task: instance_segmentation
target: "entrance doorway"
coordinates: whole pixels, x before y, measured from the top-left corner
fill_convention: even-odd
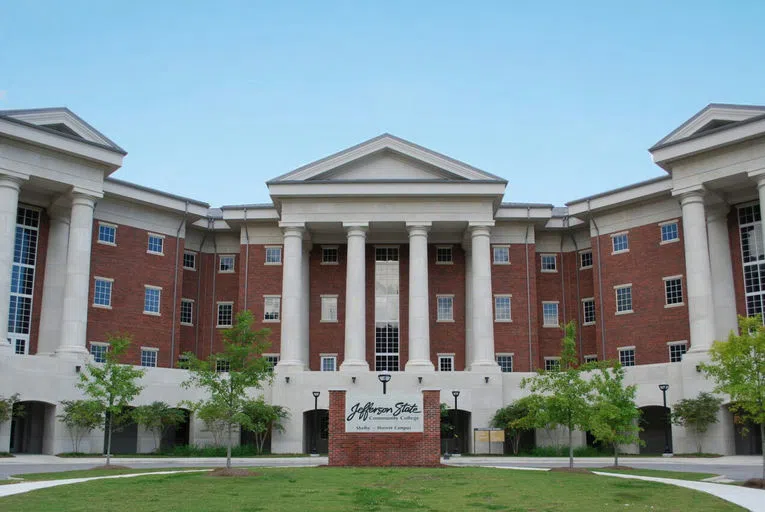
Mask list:
[[[189,445],[190,439],[190,412],[185,409],[177,409],[184,414],[184,421],[176,425],[167,428],[163,433],[160,444],[160,450],[164,452],[171,451],[177,446],[185,446]]]
[[[469,452],[470,446],[469,444],[471,435],[471,415],[470,411],[456,409],[450,409],[446,410],[442,410],[441,419],[441,449],[442,453],[457,453],[464,454]]]
[[[111,450],[111,455],[120,454],[133,454],[137,453],[138,447],[138,426],[132,418],[132,407],[128,407],[121,416],[121,419],[115,422],[112,433]],[[108,441],[108,431],[105,426],[109,423],[107,417],[104,426],[104,438],[103,453],[106,453]]]
[[[640,454],[660,454],[664,453],[665,447],[666,426],[670,416],[670,408],[665,408],[662,406],[648,406],[640,408],[642,415],[640,419],[640,425],[643,429],[639,434],[640,439],[645,443],[640,449]],[[672,452],[672,440],[670,431],[669,442],[669,448]]]
[[[303,430],[304,434],[303,449],[303,453],[312,453],[315,444],[317,453],[324,454],[328,453],[329,410],[325,409],[312,410],[303,412]]]
[[[21,454],[40,454],[53,452],[52,439],[52,424],[55,420],[55,405],[49,403],[37,401],[23,401],[14,404],[11,422],[10,445],[10,452]]]

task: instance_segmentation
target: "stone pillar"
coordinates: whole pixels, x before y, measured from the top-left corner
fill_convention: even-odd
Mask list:
[[[340,367],[341,371],[368,371],[369,367],[366,358],[366,252],[366,234],[368,230],[368,224],[364,223],[351,224],[343,223],[347,233],[347,264],[345,310],[345,351],[344,360]]]
[[[283,281],[281,303],[281,339],[280,360],[277,366],[279,370],[298,371],[305,371],[305,362],[302,358],[303,350],[303,334],[302,318],[304,310],[303,296],[303,243],[304,225],[290,225],[282,224],[283,234]]]
[[[70,217],[69,212],[62,212],[57,209],[49,209],[50,226],[49,230],[43,289],[38,349],[38,355],[53,355],[59,346],[61,334],[61,327],[66,280]]]
[[[708,209],[707,220],[707,226],[714,307],[715,314],[714,318],[715,324],[715,339],[722,341],[727,340],[730,331],[738,332],[736,302],[727,218],[729,210],[729,205],[719,205]]]
[[[95,203],[95,198],[86,194],[74,192],[72,198],[68,246],[67,253],[60,343],[56,353],[59,357],[72,358],[83,358],[89,355],[86,345],[88,306],[90,283],[90,267],[93,215]]]
[[[431,226],[430,222],[406,223],[409,234],[410,251],[409,260],[409,358],[405,368],[406,371],[435,371],[430,355],[430,349],[429,328],[430,324],[429,304],[428,261],[428,232]]]
[[[10,353],[12,348],[8,341],[8,323],[10,303],[10,282],[15,242],[16,222],[19,196],[22,179],[4,175],[0,175],[0,353]]]
[[[463,246],[465,251],[465,341],[465,369],[467,372],[472,361],[473,338],[473,322],[472,277],[472,251],[467,241]]]
[[[493,303],[491,277],[490,231],[492,224],[487,223],[474,225],[470,224],[470,228],[472,254],[471,265],[472,312],[472,329],[473,333],[470,368],[471,371],[488,371],[499,372],[500,370],[495,360],[494,341]]]
[[[310,276],[310,255],[312,247],[311,242],[303,241],[303,248],[301,293],[302,307],[301,323],[302,335],[301,358],[308,370],[310,367]]]

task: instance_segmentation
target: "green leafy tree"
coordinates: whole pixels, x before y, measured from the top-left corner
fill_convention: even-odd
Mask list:
[[[187,353],[190,376],[188,380],[183,383],[184,387],[199,387],[209,392],[209,398],[196,404],[195,409],[206,406],[208,411],[216,411],[217,421],[224,423],[227,430],[227,468],[231,468],[231,450],[233,442],[233,430],[235,426],[245,424],[249,421],[244,411],[244,406],[247,401],[247,390],[259,387],[262,381],[272,378],[272,366],[261,355],[269,346],[267,338],[270,333],[268,329],[252,330],[253,316],[249,310],[238,313],[233,327],[224,331],[224,351],[212,355],[207,359],[199,359],[192,353]]]
[[[166,402],[155,401],[150,404],[136,407],[131,414],[134,421],[152,433],[154,441],[154,451],[158,453],[163,434],[170,428],[185,422],[185,415],[182,410],[169,406]]]
[[[66,427],[72,441],[72,448],[75,453],[80,453],[80,445],[83,437],[102,425],[104,421],[104,406],[100,401],[94,400],[65,400],[61,402],[62,408],[62,413],[56,416]]]
[[[763,480],[765,480],[765,328],[762,324],[762,318],[759,315],[749,318],[739,316],[739,336],[732,332],[726,342],[716,341],[709,352],[711,362],[701,365],[702,371],[716,382],[715,391],[730,396],[732,411],[746,421],[750,421],[759,426],[763,445]]]
[[[14,412],[18,412],[20,407],[19,402],[20,395],[16,393],[7,398],[0,396],[0,424],[10,420],[13,416]]]
[[[530,395],[515,401],[507,406],[497,410],[490,423],[492,427],[504,429],[506,435],[510,441],[511,446],[514,456],[519,454],[520,443],[523,433],[537,427],[537,422],[536,413],[539,408],[539,396]]]
[[[89,363],[86,367],[86,371],[80,374],[80,381],[77,385],[90,399],[100,403],[106,415],[107,445],[106,449],[107,461],[105,465],[109,466],[111,462],[111,448],[112,434],[116,424],[123,419],[126,410],[130,403],[143,389],[137,382],[143,375],[144,371],[131,365],[121,364],[120,360],[127,350],[131,342],[131,338],[126,335],[110,335],[108,339],[109,346],[106,352],[104,363]]]
[[[709,426],[718,422],[718,413],[723,401],[722,399],[706,392],[702,392],[695,398],[690,398],[682,399],[674,405],[672,412],[672,422],[685,428],[693,430],[696,441],[697,453],[702,454],[702,435],[707,431]]]
[[[225,417],[225,409],[211,402],[206,402],[184,402],[185,405],[189,407],[194,415],[203,422],[205,426],[205,430],[211,433],[213,438],[213,442],[215,446],[223,446],[226,426]]]
[[[559,367],[551,371],[540,370],[536,376],[522,380],[521,386],[530,390],[534,399],[539,406],[536,413],[537,423],[555,427],[560,426],[568,428],[569,467],[574,468],[573,449],[573,433],[574,429],[589,430],[593,389],[592,384],[584,379],[576,355],[576,323],[572,321],[563,327],[565,333],[562,342],[561,358]]]
[[[269,404],[264,401],[263,397],[257,398],[259,399],[246,401],[243,406],[243,412],[246,419],[241,425],[254,433],[258,453],[262,455],[264,444],[269,435],[274,431],[284,432],[283,421],[288,418],[288,410],[283,406]]]

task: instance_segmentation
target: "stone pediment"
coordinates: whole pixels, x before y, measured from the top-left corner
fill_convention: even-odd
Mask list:
[[[654,145],[651,149],[655,149],[676,142],[726,127],[732,127],[751,119],[765,115],[765,106],[736,105],[728,104],[710,104],[696,114]]]

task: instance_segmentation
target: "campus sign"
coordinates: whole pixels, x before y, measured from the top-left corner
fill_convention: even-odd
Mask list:
[[[346,397],[345,416],[345,431],[351,433],[393,433],[424,432],[423,412],[423,398],[421,394],[364,395],[348,393]]]

